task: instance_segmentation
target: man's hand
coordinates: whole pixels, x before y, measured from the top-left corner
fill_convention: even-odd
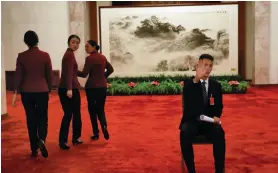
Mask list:
[[[67,96],[70,98],[72,98],[72,90],[68,90],[67,92]]]
[[[220,124],[221,121],[219,120],[221,119],[215,116],[213,118],[216,124]]]
[[[194,80],[195,83],[199,82],[199,81],[205,74],[206,73],[205,68],[202,61],[199,61],[197,65],[196,66],[196,74]]]

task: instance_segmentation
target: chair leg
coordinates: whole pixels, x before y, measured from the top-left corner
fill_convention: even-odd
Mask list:
[[[182,173],[185,173],[185,165],[182,153],[181,151],[181,165]]]

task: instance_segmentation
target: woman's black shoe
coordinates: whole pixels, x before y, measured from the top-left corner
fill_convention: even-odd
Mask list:
[[[38,146],[43,157],[46,158],[48,157],[48,153],[47,149],[43,140],[39,140]]]
[[[104,126],[103,129],[104,138],[107,140],[109,139],[109,134],[106,126]]]
[[[60,149],[65,150],[69,150],[71,148],[65,143],[60,143],[59,145]]]
[[[83,141],[79,139],[75,140],[73,140],[72,143],[74,145],[78,145],[83,143]]]
[[[99,139],[99,135],[94,135],[90,137],[92,138],[90,139],[94,140],[98,140]]]

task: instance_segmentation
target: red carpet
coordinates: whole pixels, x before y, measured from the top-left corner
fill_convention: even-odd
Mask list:
[[[31,159],[24,112],[20,101],[15,109],[8,104],[9,118],[2,120],[2,133],[1,137],[2,151],[2,173],[125,173],[180,173],[181,169],[178,125],[180,121],[181,111],[181,96],[175,96],[110,96],[107,101],[106,110],[111,136],[111,140],[105,141],[102,135],[100,140],[96,142],[90,141],[91,129],[84,93],[82,91],[82,116],[83,124],[82,137],[85,143],[77,147],[73,147],[68,151],[61,151],[58,147],[58,132],[63,113],[57,95],[53,93],[50,100],[49,119],[49,131],[47,141],[47,145],[49,152],[49,158],[45,159],[40,156],[36,159]],[[224,110],[222,120],[223,125],[226,132],[227,146],[226,173],[277,173],[278,167],[278,87],[267,87],[263,88],[251,88],[246,95],[224,95]],[[195,160],[198,173],[212,173],[214,169],[213,165],[212,146],[207,144],[202,146],[195,146]],[[7,100],[10,105],[12,94],[8,93]]]

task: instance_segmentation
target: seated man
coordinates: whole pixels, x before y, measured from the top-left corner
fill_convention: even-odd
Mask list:
[[[183,115],[179,129],[180,129],[180,143],[183,157],[187,167],[189,173],[195,173],[194,155],[193,152],[192,139],[198,134],[204,135],[208,139],[210,139],[213,143],[213,154],[214,156],[216,173],[224,173],[225,161],[225,133],[223,129],[220,124],[220,117],[222,113],[223,106],[222,101],[222,91],[221,84],[216,81],[209,78],[213,65],[213,56],[206,54],[200,55],[199,61],[196,68],[196,73],[195,78],[184,81],[183,96]],[[199,120],[200,115],[205,115],[210,117],[214,119],[216,123],[205,122]]]

